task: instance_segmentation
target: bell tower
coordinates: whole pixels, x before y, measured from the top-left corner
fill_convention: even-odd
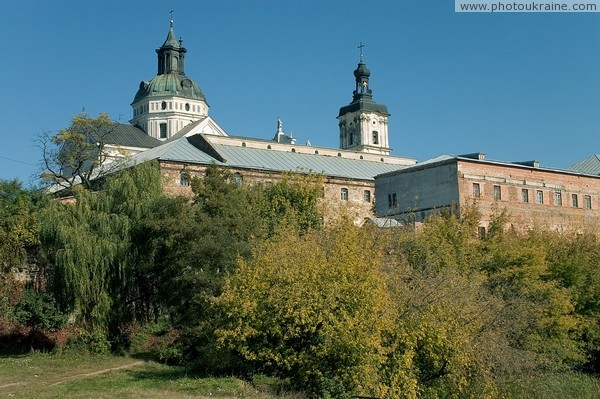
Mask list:
[[[338,115],[340,138],[340,149],[388,155],[391,151],[388,138],[388,120],[389,114],[385,105],[375,103],[372,98],[372,91],[369,86],[370,71],[364,62],[362,48],[362,42],[359,46],[360,50],[360,56],[358,65],[354,73],[356,85],[353,94],[353,100],[349,105],[341,107]]]

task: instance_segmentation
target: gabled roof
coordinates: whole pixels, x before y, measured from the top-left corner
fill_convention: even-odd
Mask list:
[[[227,132],[222,128],[209,116],[204,116],[199,119],[189,124],[184,127],[174,135],[164,142],[170,142],[181,138],[186,136],[190,136],[202,133],[210,134],[218,136],[228,136]]]
[[[576,172],[585,174],[600,175],[600,154],[595,154],[575,164],[568,168],[570,170]]]
[[[221,164],[218,160],[204,152],[192,143],[193,139],[189,137],[183,137],[176,140],[165,142],[161,145],[138,154],[134,155],[132,161],[136,164],[151,160],[158,160],[180,162],[206,164],[214,163]]]
[[[135,126],[119,123],[112,123],[106,127],[107,131],[103,138],[105,144],[116,146],[146,148],[153,148],[162,144],[162,142],[148,135],[142,130]]]

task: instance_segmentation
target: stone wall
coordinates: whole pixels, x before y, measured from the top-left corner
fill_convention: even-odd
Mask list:
[[[321,202],[324,208],[326,222],[344,213],[348,214],[356,224],[362,224],[366,218],[373,215],[373,205],[375,201],[374,188],[374,181],[325,177]],[[161,161],[161,173],[163,181],[163,186],[166,192],[173,195],[192,196],[191,186],[181,184],[182,171],[191,177],[198,176],[203,177],[206,172],[206,165],[189,164]],[[244,169],[228,168],[229,173],[242,179],[242,184],[266,184],[275,182],[281,179],[282,173],[276,172]],[[346,190],[344,196],[342,198],[342,190]],[[368,196],[364,192],[368,190]]]

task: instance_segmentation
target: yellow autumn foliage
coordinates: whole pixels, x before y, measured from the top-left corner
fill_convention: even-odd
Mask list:
[[[240,261],[238,270],[227,280],[223,293],[216,303],[223,309],[228,324],[217,331],[219,342],[236,351],[247,360],[256,362],[276,373],[293,377],[295,384],[305,388],[314,395],[330,394],[333,398],[345,394],[375,395],[383,391],[378,374],[379,367],[385,360],[384,333],[390,329],[392,320],[392,306],[381,264],[384,259],[371,236],[346,221],[335,226],[299,237],[284,231],[260,248],[252,261]]]

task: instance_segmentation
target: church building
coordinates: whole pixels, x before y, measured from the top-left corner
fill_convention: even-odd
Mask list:
[[[484,236],[496,212],[506,209],[510,226],[523,230],[538,225],[563,232],[591,230],[600,224],[600,156],[592,156],[568,170],[541,168],[537,162],[513,163],[486,160],[482,153],[459,156],[445,155],[418,163],[413,159],[391,155],[388,126],[389,113],[386,106],[375,102],[369,83],[370,71],[365,64],[361,46],[359,62],[354,72],[355,84],[352,101],[338,110],[339,148],[326,148],[299,144],[294,136],[285,133],[282,121],[278,119],[274,134],[266,131],[263,139],[230,134],[209,116],[209,104],[199,85],[185,73],[185,50],[182,40],[176,39],[171,19],[166,39],[157,51],[157,76],[140,83],[132,102],[132,118],[129,124],[117,124],[107,143],[114,157],[127,166],[154,159],[160,163],[165,191],[180,195],[191,195],[190,177],[203,176],[208,165],[214,164],[228,170],[237,184],[269,183],[281,178],[284,173],[317,174],[324,176],[323,201],[332,214],[343,208],[350,213],[358,225],[369,218],[378,224],[389,225],[400,223],[419,224],[428,216],[447,209],[460,214],[467,204],[476,204],[482,215],[479,233]]]
[[[157,75],[150,80],[141,82],[132,102],[132,118],[129,125],[122,125],[117,131],[127,130],[129,134],[114,134],[110,143],[114,154],[129,154],[125,164],[135,164],[150,160],[157,160],[161,167],[165,191],[175,194],[190,195],[189,176],[203,176],[208,165],[213,164],[228,169],[238,184],[268,183],[280,179],[283,173],[319,174],[325,177],[323,201],[327,203],[327,209],[333,212],[343,208],[351,214],[359,224],[373,215],[372,211],[375,200],[374,179],[377,175],[415,164],[417,160],[390,155],[388,132],[388,114],[386,106],[375,102],[369,84],[370,72],[363,59],[362,48],[358,65],[354,72],[355,86],[351,103],[340,108],[338,116],[340,147],[336,149],[299,144],[296,139],[284,131],[282,121],[278,119],[275,134],[265,132],[265,139],[231,135],[209,116],[209,104],[199,85],[185,73],[185,50],[182,39],[176,40],[172,19],[167,36],[161,47],[157,49]]]

